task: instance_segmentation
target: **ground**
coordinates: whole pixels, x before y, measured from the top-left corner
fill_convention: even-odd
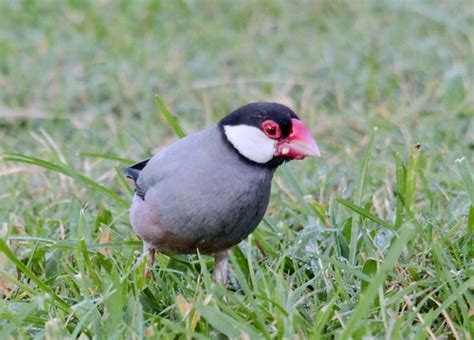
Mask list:
[[[474,187],[472,178],[474,141],[474,7],[471,1],[146,1],[49,1],[0,1],[0,237],[0,332],[5,338],[74,336],[105,338],[177,337],[286,338],[356,337],[397,338],[429,337],[470,338],[474,337]],[[187,133],[204,128],[240,105],[261,99],[289,104],[309,124],[325,157],[287,164],[276,172],[268,214],[255,233],[231,252],[230,284],[227,289],[212,282],[213,259],[206,256],[158,256],[151,280],[145,282],[141,241],[133,234],[127,215],[132,192],[120,171],[128,164],[146,158],[175,139],[179,124]],[[165,107],[176,117],[176,123],[166,118]]]

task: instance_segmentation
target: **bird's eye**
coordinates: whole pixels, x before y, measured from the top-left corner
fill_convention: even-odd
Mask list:
[[[266,128],[267,133],[271,135],[275,135],[276,133],[276,128],[274,127],[270,127],[272,126]]]
[[[275,122],[271,120],[267,120],[262,123],[262,129],[265,134],[269,137],[273,139],[276,139],[280,137],[281,135],[281,131],[279,125]]]

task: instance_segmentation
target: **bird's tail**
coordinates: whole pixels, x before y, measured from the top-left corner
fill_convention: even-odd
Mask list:
[[[125,173],[126,177],[131,179],[136,183],[140,173],[149,161],[151,159],[146,159],[129,167],[124,170],[124,175]]]
[[[135,185],[135,190],[138,196],[144,199],[144,194],[145,194],[139,187],[137,183],[140,173],[147,164],[148,163],[150,159],[146,159],[129,167],[124,170],[124,173],[127,178],[132,179]]]

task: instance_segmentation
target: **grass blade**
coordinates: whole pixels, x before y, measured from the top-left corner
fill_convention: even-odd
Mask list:
[[[28,323],[33,324],[40,328],[44,326],[47,321],[46,319],[43,319],[39,317],[32,316],[28,316],[23,319],[23,321],[26,325]],[[13,315],[9,313],[0,312],[0,320],[10,320],[14,321],[16,319],[16,315]]]
[[[472,176],[471,177],[472,172],[467,163],[466,159],[464,157],[460,159],[457,159],[455,162],[457,165],[466,189],[471,201],[471,205],[474,205],[474,185],[473,181]]]
[[[30,279],[44,292],[50,296],[55,301],[57,306],[61,309],[66,312],[70,311],[68,304],[52,291],[48,286],[43,283],[39,277],[38,277],[17,258],[11,250],[6,243],[4,239],[0,239],[0,252],[3,252],[8,259],[21,271]]]
[[[83,157],[97,158],[110,160],[115,161],[126,164],[130,164],[134,162],[135,161],[124,158],[108,154],[99,153],[89,152],[84,152],[80,153],[80,156]]]
[[[83,238],[78,241],[79,245],[80,251],[82,254],[84,261],[92,279],[97,288],[101,288],[101,281],[98,276],[95,270],[89,255],[86,243],[84,238]]]
[[[471,203],[468,215],[467,230],[469,234],[474,234],[474,185],[473,180],[471,176],[472,172],[465,158],[464,157],[455,161],[456,163],[467,191],[469,198],[470,196]]]
[[[442,304],[436,309],[429,312],[426,316],[424,320],[425,327],[431,327],[431,325],[443,311],[447,309],[450,305],[458,299],[468,290],[474,285],[474,277],[472,277],[466,281],[461,285],[444,300]]]
[[[124,207],[128,207],[130,203],[113,191],[93,180],[79,173],[74,169],[68,165],[64,163],[55,163],[34,157],[16,153],[10,153],[8,152],[3,154],[3,160],[28,164],[39,166],[68,176],[80,181],[91,188],[101,192],[106,195],[113,199],[117,203]]]
[[[186,135],[185,133],[181,127],[177,119],[171,113],[167,108],[162,99],[157,95],[155,95],[155,101],[161,113],[165,118],[170,125],[176,135],[180,138],[184,138]]]
[[[406,169],[401,158],[400,154],[398,152],[395,154],[396,166],[396,198],[397,196],[396,208],[395,229],[399,229],[402,223],[403,219],[403,215],[405,196]]]
[[[0,279],[3,279],[10,282],[19,288],[33,296],[37,295],[37,293],[34,288],[33,288],[27,284],[24,283],[9,275],[5,272],[0,272]]]
[[[118,180],[124,189],[130,196],[130,197],[133,196],[134,192],[134,190],[130,187],[129,183],[124,175],[122,170],[117,167],[115,167],[115,170],[117,177]]]
[[[368,211],[356,205],[351,202],[340,197],[339,196],[336,200],[345,206],[350,209],[355,213],[376,223],[386,228],[387,229],[394,231],[395,229],[393,225],[386,221],[374,215]]]
[[[200,304],[195,304],[194,306],[196,309],[209,323],[211,325],[220,332],[232,339],[241,338],[246,338],[255,339],[260,338],[259,334],[255,332],[250,328],[246,325],[238,322],[234,319],[218,310],[218,309]]]
[[[411,148],[406,168],[405,189],[405,193],[404,197],[405,201],[405,210],[408,218],[411,219],[414,217],[415,212],[417,177],[419,173],[419,166],[421,144],[417,144]]]
[[[77,248],[78,242],[74,240],[57,241],[50,239],[38,237],[22,236],[10,236],[9,239],[27,242],[42,242],[50,245],[55,248],[73,250]],[[114,241],[114,242],[90,244],[86,244],[87,250],[95,250],[103,248],[119,249],[128,248],[134,248],[138,249],[142,247],[142,241]]]
[[[469,234],[474,234],[474,205],[471,205],[470,208],[468,217],[467,230]]]
[[[342,336],[343,339],[348,339],[359,327],[360,323],[366,316],[376,297],[379,292],[379,288],[383,285],[388,272],[394,267],[398,258],[407,242],[414,237],[416,233],[416,229],[407,224],[400,232],[400,236],[392,245],[383,263],[379,267],[379,269],[371,281],[356,307],[353,311],[350,318],[347,323]]]
[[[304,195],[304,191],[299,183],[296,179],[291,170],[288,166],[282,166],[280,170],[279,170],[281,175],[285,180],[285,181],[289,183],[291,188],[294,192],[296,197],[301,204],[306,210],[308,214],[312,215],[316,214],[323,224],[327,225],[327,221],[325,215],[318,208],[316,204],[311,204],[305,199]]]
[[[355,204],[359,206],[362,205],[362,198],[365,186],[366,177],[370,156],[372,152],[375,136],[377,131],[377,127],[374,127],[368,143],[360,169],[359,175],[358,182],[355,194]],[[357,216],[354,212],[352,220],[351,236],[349,248],[349,262],[354,266],[357,251],[357,247],[359,235],[359,225]]]

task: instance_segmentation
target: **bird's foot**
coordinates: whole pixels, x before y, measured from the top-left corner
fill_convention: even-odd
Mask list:
[[[217,252],[215,255],[215,280],[217,284],[219,284],[226,285],[227,281],[228,261],[228,250],[224,250],[224,251]]]
[[[155,249],[151,248],[145,248],[145,252],[147,259],[144,272],[145,280],[149,278],[151,275],[152,274],[151,269],[153,265],[154,261],[155,251]]]
[[[144,274],[145,280],[149,278],[151,275],[151,270],[149,265],[147,264],[146,263]]]

